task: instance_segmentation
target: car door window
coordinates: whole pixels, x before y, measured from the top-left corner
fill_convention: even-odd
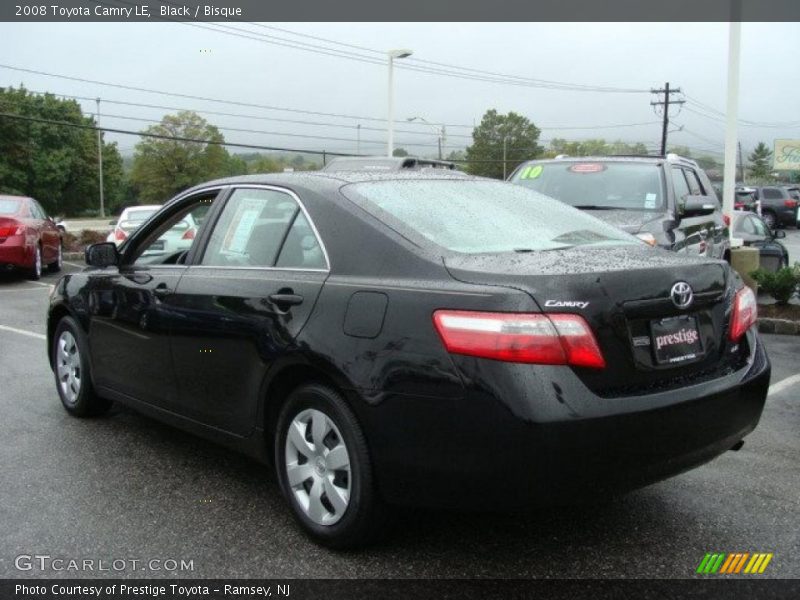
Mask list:
[[[282,268],[305,269],[326,269],[327,265],[323,250],[305,214],[301,211],[297,213],[279,255],[275,266]]]
[[[689,186],[690,193],[693,195],[705,195],[703,188],[699,180],[697,175],[694,170],[690,169],[684,169],[684,173]]]
[[[672,176],[676,199],[681,205],[683,200],[690,194],[690,190],[684,175],[683,169],[675,167],[672,168]]]
[[[748,216],[740,219],[740,225],[738,231],[740,233],[744,233],[750,235],[756,235],[756,229],[754,225],[754,219]]]
[[[183,263],[190,250],[202,229],[216,193],[212,196],[204,197],[199,197],[165,220],[144,240],[138,244],[131,261],[137,265],[177,264]]]
[[[784,195],[779,189],[775,188],[763,188],[763,198],[769,200],[778,200],[783,199]]]
[[[275,265],[279,252],[288,230],[300,209],[296,202],[289,194],[274,189],[236,189],[227,202],[218,221],[211,234],[208,245],[201,262],[205,266],[271,267]]]
[[[763,237],[767,237],[770,235],[770,231],[764,222],[760,219],[750,217],[749,219],[752,223],[756,235]]]

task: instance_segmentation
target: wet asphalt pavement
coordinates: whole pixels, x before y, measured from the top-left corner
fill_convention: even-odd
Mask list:
[[[380,545],[358,553],[338,554],[311,544],[295,527],[268,469],[246,458],[118,407],[100,419],[81,420],[69,417],[59,404],[42,339],[49,284],[57,278],[50,274],[37,284],[7,277],[0,278],[0,483],[0,577],[334,577],[392,578],[397,577],[691,577],[706,552],[774,552],[765,577],[800,578],[800,381],[770,395],[761,423],[739,452],[730,452],[693,471],[600,505],[546,509],[524,516],[407,511],[397,514],[392,534]],[[773,385],[799,372],[800,337],[764,336],[773,365]],[[16,568],[19,555],[48,555],[53,558],[95,560],[95,569],[79,572]],[[124,570],[96,571],[101,561],[125,560]],[[165,569],[165,560],[191,561],[192,569]]]

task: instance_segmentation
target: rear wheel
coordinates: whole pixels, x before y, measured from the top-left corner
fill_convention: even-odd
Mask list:
[[[52,360],[58,393],[64,407],[70,414],[81,417],[102,414],[111,406],[111,402],[96,395],[92,384],[86,339],[77,322],[72,317],[64,317],[58,324],[53,337]]]
[[[33,265],[28,272],[28,278],[35,281],[40,279],[42,274],[42,258],[41,247],[37,245],[34,251]]]
[[[339,394],[328,387],[318,384],[308,384],[298,388],[290,394],[279,416],[274,451],[275,464],[280,488],[299,524],[317,543],[336,548],[351,548],[364,545],[378,533],[382,522],[382,505],[374,488],[372,465],[363,433],[353,413]]]
[[[58,272],[62,269],[63,263],[63,248],[61,243],[59,242],[56,261],[48,265],[49,272]]]

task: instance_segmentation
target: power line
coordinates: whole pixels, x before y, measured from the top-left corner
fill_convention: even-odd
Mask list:
[[[0,117],[47,124],[114,133],[126,135],[132,135],[149,138],[224,146],[275,151],[336,156],[356,156],[352,153],[340,153],[321,150],[313,150],[257,145],[193,138],[178,136],[172,136],[113,128],[101,127],[95,125],[75,123],[8,113],[0,113]]]
[[[251,29],[244,29],[218,23],[190,23],[169,18],[161,18],[181,25],[194,27],[232,36],[324,55],[373,64],[385,65],[386,52],[352,44],[348,44],[316,36],[309,36],[288,30],[264,25],[252,24],[267,29],[279,30],[285,33],[348,48],[348,51],[256,32]],[[540,79],[501,73],[416,58],[397,65],[401,69],[458,78],[504,84],[567,91],[618,93],[649,93],[648,89],[626,88],[581,84]],[[117,4],[133,5],[125,0],[112,0]],[[248,23],[239,19],[233,21],[243,24]],[[166,4],[178,5],[167,1]]]

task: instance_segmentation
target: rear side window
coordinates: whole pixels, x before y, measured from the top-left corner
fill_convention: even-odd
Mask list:
[[[685,199],[685,197],[691,193],[684,174],[684,170],[677,167],[672,167],[672,177],[676,197],[679,201]]]
[[[689,169],[684,169],[685,176],[689,186],[690,191],[692,195],[705,195],[703,188],[698,178],[697,174],[693,170]]]
[[[326,265],[323,252],[311,226],[293,197],[281,191],[264,189],[237,189],[229,198],[218,221],[214,227],[201,263],[206,266],[221,266],[301,268],[323,269]]]
[[[353,184],[344,187],[342,191],[347,197],[394,229],[407,232],[408,237],[420,236],[438,246],[451,251],[471,254],[555,250],[574,246],[636,244],[641,243],[628,234],[568,205],[520,186],[497,182],[466,180],[396,180]]]
[[[14,215],[19,211],[20,207],[20,200],[0,199],[0,215]]]
[[[762,193],[763,191],[763,198],[770,200],[779,200],[784,198],[784,194],[782,190],[775,188],[763,188]]]

